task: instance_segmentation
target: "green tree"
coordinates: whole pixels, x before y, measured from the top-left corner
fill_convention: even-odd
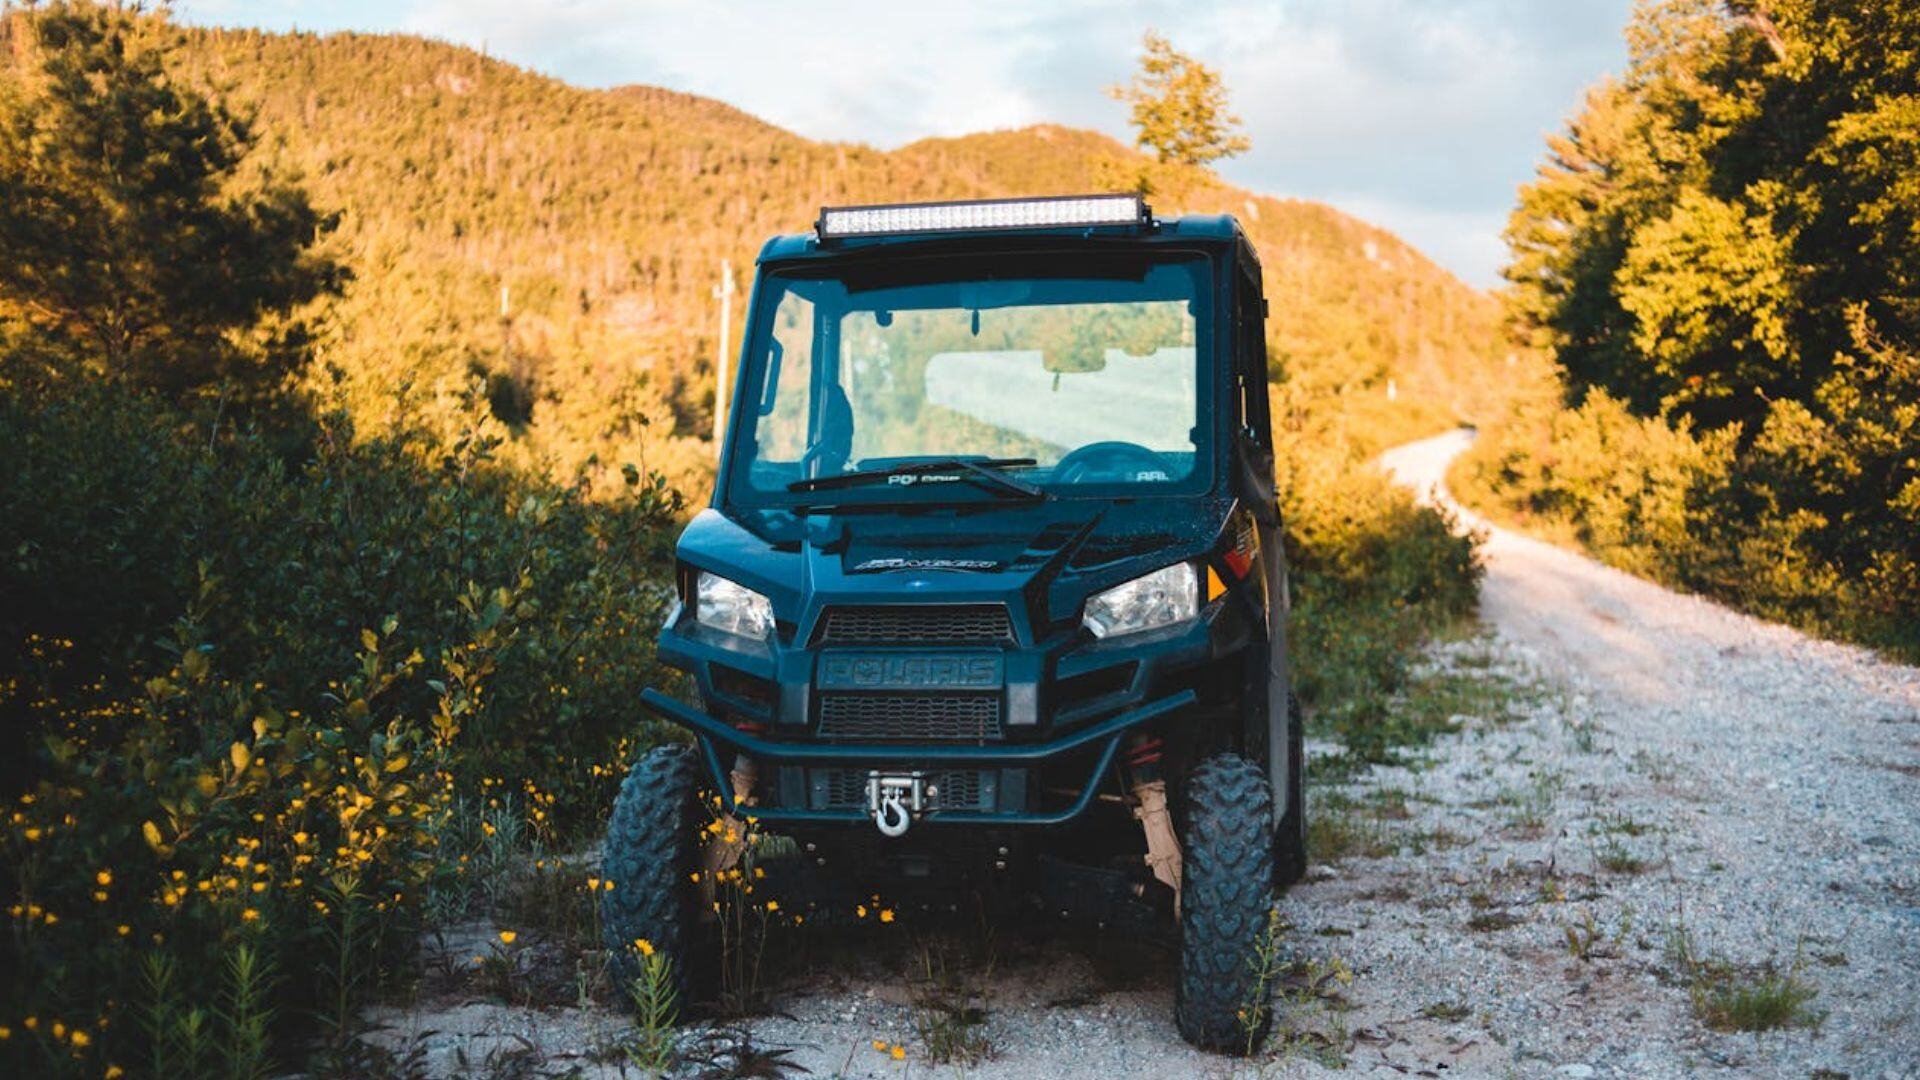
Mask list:
[[[1558,361],[1578,423],[1525,421],[1539,436],[1531,446],[1511,435],[1501,470],[1528,509],[1565,517],[1603,555],[1775,616],[1908,650],[1920,649],[1920,564],[1913,541],[1920,518],[1920,166],[1920,5],[1863,0],[1652,0],[1637,7],[1626,32],[1631,60],[1622,78],[1594,88],[1523,192],[1508,224],[1510,313],[1519,327]],[[1621,439],[1638,427],[1659,428],[1660,437]],[[1648,521],[1667,523],[1650,544]]]
[[[168,69],[179,36],[164,16],[133,5],[62,2],[5,12],[0,26],[14,64],[0,69],[0,322],[14,322],[14,336],[49,344],[45,353],[62,369],[84,368],[185,401],[205,394],[241,404],[274,396],[309,356],[309,332],[299,315],[302,305],[338,289],[344,273],[315,247],[332,222],[312,207],[301,190],[248,159],[255,140],[247,123],[208,95],[182,83]]]
[[[1667,390],[1666,402],[1710,420],[1741,411],[1740,393],[1779,391],[1789,384],[1797,367],[1797,351],[1787,326],[1791,279],[1790,248],[1765,215],[1750,215],[1744,207],[1688,189],[1682,192],[1667,215],[1638,229],[1614,277],[1614,294],[1635,323],[1631,343]]]
[[[1245,152],[1252,142],[1238,131],[1241,120],[1228,111],[1228,90],[1217,71],[1175,49],[1167,38],[1151,29],[1144,35],[1139,70],[1130,83],[1108,88],[1109,95],[1130,105],[1130,121],[1136,130],[1136,145],[1153,153],[1161,163],[1200,166]]]
[[[1838,357],[1855,347],[1849,306],[1856,303],[1891,347],[1912,351],[1920,338],[1920,135],[1920,8],[1861,0],[1661,0],[1638,7],[1627,32],[1631,60],[1623,80],[1596,87],[1526,188],[1509,222],[1513,315],[1535,342],[1555,351],[1576,397],[1596,386],[1623,398],[1644,415],[1675,407],[1708,427],[1740,423],[1751,437],[1773,400],[1810,400]]]

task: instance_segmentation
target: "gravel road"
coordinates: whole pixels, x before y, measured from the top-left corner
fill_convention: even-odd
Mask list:
[[[1265,1056],[1241,1063],[1190,1052],[1171,1027],[1166,953],[1136,943],[1025,927],[997,935],[990,969],[971,959],[949,969],[983,1012],[988,1058],[967,1068],[927,1064],[913,999],[926,984],[927,939],[879,932],[745,1029],[757,1046],[783,1048],[816,1076],[970,1075],[988,1077],[1417,1075],[1557,1077],[1776,1076],[1811,1078],[1920,1077],[1920,672],[1663,590],[1569,552],[1500,530],[1451,507],[1487,535],[1482,635],[1433,647],[1430,669],[1503,690],[1463,697],[1461,728],[1409,763],[1312,790],[1315,806],[1351,853],[1315,869],[1278,904],[1289,929],[1279,1032]],[[621,1018],[591,1009],[523,1010],[451,1000],[376,1013],[396,1042],[414,1034],[438,1072],[532,1046],[545,1069],[618,1075],[588,1053],[619,1033]],[[1394,449],[1382,462],[1400,481],[1450,506],[1440,479],[1470,436],[1460,432]],[[1760,988],[1799,1002],[1792,1025],[1763,1033],[1716,1031],[1702,1019]],[[975,953],[958,932],[930,947]]]

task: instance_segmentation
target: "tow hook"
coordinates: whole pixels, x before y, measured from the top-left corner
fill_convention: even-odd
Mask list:
[[[917,772],[904,775],[890,775],[871,770],[868,775],[868,791],[869,811],[879,831],[890,838],[900,837],[908,831],[914,817],[924,811],[926,796],[932,793],[925,785],[923,774]]]

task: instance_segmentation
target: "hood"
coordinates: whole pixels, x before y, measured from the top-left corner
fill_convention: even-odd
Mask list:
[[[1200,495],[1119,500],[1055,499],[1040,503],[998,503],[796,515],[778,510],[751,511],[738,520],[710,508],[696,517],[680,539],[679,556],[687,563],[733,579],[770,597],[778,621],[809,627],[821,607],[832,604],[1005,602],[1027,612],[1037,626],[1077,617],[1086,596],[1174,562],[1200,556],[1211,548],[1232,509],[1232,500]]]

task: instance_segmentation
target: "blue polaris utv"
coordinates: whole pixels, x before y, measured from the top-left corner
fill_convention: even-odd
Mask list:
[[[690,733],[691,743],[654,748],[633,765],[612,811],[605,850],[604,926],[621,971],[634,971],[629,942],[642,937],[669,957],[684,1002],[710,959],[711,881],[743,857],[744,822],[786,839],[768,866],[816,909],[844,882],[848,908],[871,891],[990,892],[1115,923],[1155,916],[1178,931],[1177,1027],[1191,1043],[1218,1051],[1247,1047],[1255,953],[1274,891],[1305,869],[1301,726],[1289,689],[1286,645],[1287,581],[1274,488],[1260,263],[1231,217],[1154,218],[1141,198],[1124,195],[823,209],[812,234],[776,237],[763,246],[713,499],[677,543],[678,603],[660,634],[660,656],[692,677],[694,703],[645,690],[644,707]]]

